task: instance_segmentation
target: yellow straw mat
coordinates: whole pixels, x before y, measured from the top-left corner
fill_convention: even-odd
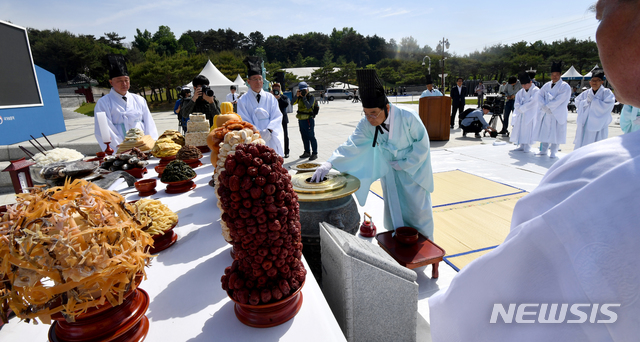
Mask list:
[[[522,192],[520,189],[499,183],[462,171],[456,170],[444,172],[434,173],[434,191],[431,195],[432,203],[433,207],[449,204],[462,202],[491,197],[500,196]],[[378,180],[371,185],[370,190],[381,197],[383,197],[383,193],[380,181]]]

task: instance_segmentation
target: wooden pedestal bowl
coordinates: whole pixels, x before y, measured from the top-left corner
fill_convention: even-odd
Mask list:
[[[145,314],[149,305],[149,296],[143,289],[137,288],[126,297],[121,305],[113,307],[108,302],[101,306],[89,310],[76,318],[75,322],[70,323],[59,313],[52,315],[55,322],[50,326],[48,337],[50,342],[67,342],[71,341],[78,342],[101,341],[124,342],[140,342],[144,340],[148,332],[149,322]]]
[[[304,285],[304,281],[297,290],[287,297],[273,303],[258,305],[243,304],[236,301],[228,294],[231,300],[235,303],[234,308],[235,314],[239,321],[248,326],[259,328],[268,328],[282,324],[293,318],[299,311],[302,305],[303,300],[303,296],[301,291]]]
[[[395,240],[403,244],[410,245],[415,244],[418,240],[418,232],[415,228],[409,227],[400,227],[396,228],[394,236]]]

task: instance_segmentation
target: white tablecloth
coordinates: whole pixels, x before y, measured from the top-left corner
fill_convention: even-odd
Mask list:
[[[305,260],[303,260],[308,271],[306,282],[302,290],[303,304],[298,314],[291,320],[279,326],[263,329],[245,326],[234,315],[234,304],[222,289],[220,279],[226,267],[231,265],[232,259],[229,252],[231,247],[221,236],[220,215],[213,188],[208,185],[213,171],[207,152],[202,160],[206,164],[196,169],[198,176],[194,179],[197,189],[181,194],[165,194],[165,185],[158,180],[157,193],[149,198],[159,199],[179,215],[179,223],[175,230],[179,237],[177,242],[168,249],[159,253],[146,271],[148,278],[141,283],[140,287],[148,292],[151,301],[146,315],[151,323],[146,341],[286,341],[345,341],[344,336]],[[0,330],[0,341],[46,341],[49,326],[41,324],[37,326],[20,322],[15,318]],[[129,188],[122,181],[112,187],[125,194],[127,201],[139,199],[133,187]],[[147,167],[149,171],[144,178],[158,178],[153,168],[157,163],[157,158]]]

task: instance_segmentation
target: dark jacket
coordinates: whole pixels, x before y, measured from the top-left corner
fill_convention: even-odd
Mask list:
[[[450,95],[452,99],[452,105],[461,105],[465,104],[465,98],[468,94],[468,92],[467,88],[463,85],[461,88],[461,93],[458,92],[458,89],[457,84],[451,87]]]
[[[194,102],[190,100],[185,102],[182,108],[180,113],[182,117],[188,118],[190,114],[195,113],[201,113],[205,114],[211,126],[213,125],[213,120],[214,116],[220,114],[219,104],[218,100],[214,98],[214,103],[209,103],[203,99],[199,99]]]
[[[283,118],[282,120],[283,124],[288,124],[289,122],[288,116],[287,113],[287,108],[289,104],[289,100],[287,96],[281,93],[279,99],[277,99],[278,101],[279,108],[282,114],[283,114]]]

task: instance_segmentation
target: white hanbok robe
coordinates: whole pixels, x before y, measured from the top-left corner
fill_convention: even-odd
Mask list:
[[[577,149],[588,144],[608,138],[608,126],[612,121],[612,111],[615,104],[615,96],[610,90],[602,86],[594,93],[592,88],[582,92],[575,100],[578,115],[577,118],[577,129],[574,141],[575,149]]]
[[[252,124],[257,128],[268,146],[275,150],[278,155],[284,156],[283,148],[284,144],[284,135],[282,125],[282,114],[279,108],[277,99],[270,93],[260,90],[260,102],[258,103],[256,99],[256,93],[249,89],[248,93],[238,99],[237,106],[237,111],[243,120]],[[269,129],[272,132],[264,132]]]
[[[375,128],[363,117],[347,141],[337,148],[329,159],[335,169],[353,175],[359,179],[361,184],[355,195],[361,205],[365,205],[371,184],[380,178],[382,184],[384,201],[384,226],[389,231],[401,226],[408,226],[416,228],[425,236],[433,240],[433,220],[430,193],[434,190],[429,138],[425,127],[416,112],[390,105],[389,119],[389,132],[378,134],[376,147],[372,147],[375,132]],[[393,168],[390,162],[397,162],[400,171]]]
[[[620,117],[620,126],[623,132],[627,133],[634,132],[640,129],[640,112],[639,108],[636,108],[630,105],[625,104],[621,112]]]
[[[434,342],[459,341],[599,341],[637,341],[640,334],[640,242],[638,199],[640,184],[637,180],[640,167],[640,131],[594,143],[574,151],[554,164],[548,171],[537,188],[516,203],[510,233],[501,245],[470,263],[455,276],[449,287],[438,292],[429,299],[431,333]],[[587,318],[586,322],[570,324],[567,320],[578,320],[578,316],[567,310],[563,323],[553,324],[538,323],[539,315],[525,315],[524,319],[537,321],[529,324],[516,323],[514,314],[512,323],[505,323],[499,316],[496,323],[490,324],[494,304],[502,304],[507,311],[510,303],[521,304],[525,303],[538,304],[538,307],[527,307],[526,312],[541,312],[542,304],[592,304],[580,309]],[[615,323],[590,323],[593,304],[622,304],[608,308],[618,316]],[[597,320],[606,320],[610,317],[599,314]],[[554,318],[559,318],[561,309],[559,305]],[[548,317],[550,311],[547,307],[544,318]]]
[[[542,87],[538,93],[538,114],[534,131],[534,140],[544,143],[561,144],[566,143],[568,110],[567,106],[571,96],[571,87],[565,82],[561,80],[552,88],[551,86],[552,82],[548,82]]]
[[[514,110],[512,120],[513,129],[510,136],[510,142],[520,145],[521,144],[532,144],[536,141],[533,137],[534,128],[538,111],[538,92],[541,90],[533,84],[528,91],[523,88],[516,95],[514,105]]]
[[[110,92],[98,100],[94,109],[94,113],[105,112],[109,128],[111,139],[110,147],[116,150],[118,145],[122,143],[127,131],[133,128],[138,128],[142,130],[145,135],[150,135],[154,140],[158,139],[158,134],[156,126],[145,99],[139,95],[127,92],[125,95],[127,100],[122,99],[122,95],[118,93],[112,88]],[[94,114],[94,134],[101,148],[106,150],[106,144],[103,143],[99,123],[97,118]]]

